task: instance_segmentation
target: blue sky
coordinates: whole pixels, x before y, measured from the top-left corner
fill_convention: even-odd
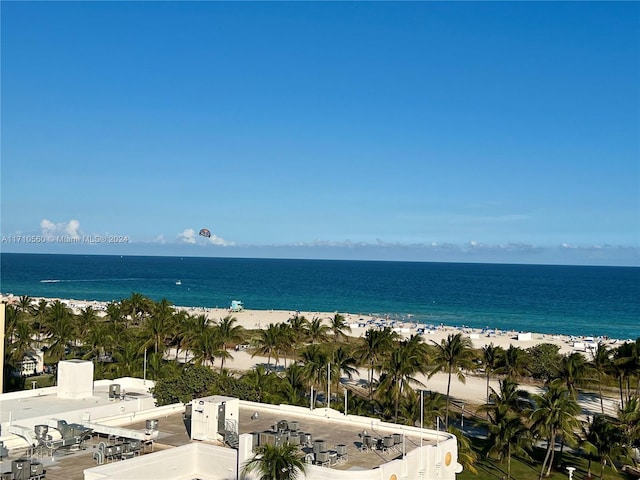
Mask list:
[[[640,3],[380,2],[273,3],[225,2],[1,2],[2,87],[2,251],[174,255],[640,265]],[[196,235],[203,226],[212,230],[211,240]]]

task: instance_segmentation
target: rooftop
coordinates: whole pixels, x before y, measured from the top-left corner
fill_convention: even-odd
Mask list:
[[[50,387],[33,390],[28,390],[0,395],[0,424],[27,422],[31,419],[45,416],[49,418],[63,417],[65,413],[69,413],[90,408],[112,405],[115,399],[109,397],[109,385],[118,384],[121,388],[121,398],[117,401],[126,404],[133,401],[139,403],[141,399],[146,399],[153,407],[154,402],[149,390],[154,382],[130,378],[123,378],[114,381],[106,380],[94,382],[92,395],[81,398],[63,398],[59,396],[57,387]]]
[[[229,397],[215,396],[194,400],[188,410],[181,403],[157,408],[149,390],[153,382],[130,378],[94,382],[90,362],[61,362],[57,387],[0,395],[0,440],[10,452],[0,466],[0,472],[11,471],[11,460],[27,458],[44,466],[48,480],[109,480],[180,479],[235,480],[238,467],[251,458],[256,442],[278,442],[285,434],[291,443],[297,444],[311,471],[307,476],[310,480],[370,480],[404,476],[409,480],[423,478],[419,472],[428,473],[436,468],[441,479],[453,480],[458,469],[456,438],[446,433],[387,423],[377,419],[344,414],[328,408],[311,409],[287,405],[271,405],[242,401]],[[223,447],[221,430],[237,448]],[[152,457],[147,456],[160,450],[164,451]],[[103,460],[105,465],[95,468]]]

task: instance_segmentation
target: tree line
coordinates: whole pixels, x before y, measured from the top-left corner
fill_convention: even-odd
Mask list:
[[[46,363],[53,365],[65,358],[81,358],[93,361],[95,379],[145,375],[156,382],[154,393],[158,404],[187,402],[196,396],[218,393],[255,401],[310,406],[327,403],[342,411],[346,395],[348,413],[372,416],[414,426],[420,421],[421,399],[425,426],[433,428],[440,418],[444,426],[456,430],[451,419],[458,416],[450,395],[451,381],[464,382],[468,374],[485,376],[487,397],[476,402],[478,421],[487,432],[487,439],[481,452],[471,448],[470,442],[458,431],[461,462],[472,471],[479,452],[506,463],[509,476],[512,455],[530,462],[533,449],[543,441],[547,448],[540,466],[540,477],[549,475],[560,462],[553,447],[560,441],[562,446],[578,448],[603,467],[630,460],[631,449],[640,443],[640,339],[611,348],[599,343],[590,359],[577,352],[562,356],[557,345],[539,344],[526,350],[512,345],[507,350],[493,344],[473,350],[470,339],[457,332],[438,343],[416,335],[403,339],[390,328],[368,329],[361,338],[349,337],[350,328],[339,312],[327,318],[294,315],[285,322],[257,330],[244,330],[231,315],[213,321],[203,314],[191,315],[162,298],[158,303],[137,292],[130,297],[109,303],[103,312],[88,306],[75,313],[64,302],[41,300],[37,302],[25,295],[6,307],[5,390],[20,388],[20,381],[9,374],[29,351],[43,349]],[[228,372],[224,363],[234,356],[234,346],[247,344],[252,355],[266,357],[267,361],[245,372]],[[577,392],[585,387],[597,388],[601,412],[581,421]],[[447,374],[447,394],[428,391],[428,378],[439,372]],[[614,392],[619,405],[615,414],[604,412],[603,389]],[[544,385],[543,395],[529,396],[519,385],[532,382]],[[366,371],[366,382],[346,382],[358,377],[359,369]],[[498,391],[490,387],[491,379],[500,379]],[[328,388],[334,395],[326,399]]]

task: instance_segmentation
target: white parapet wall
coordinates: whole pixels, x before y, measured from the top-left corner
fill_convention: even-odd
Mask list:
[[[197,478],[204,480],[237,480],[236,451],[232,449],[196,442],[182,446],[131,459],[84,470],[84,480],[91,480],[190,480]]]
[[[190,480],[197,478],[204,480],[236,480],[238,464],[241,472],[245,462],[236,458],[237,450],[199,442],[194,442],[187,445],[170,449],[121,462],[91,468],[84,471],[84,480]],[[451,480],[455,479],[457,465],[455,461],[456,447],[456,439],[449,439],[436,446],[432,445],[412,450],[402,459],[391,461],[375,469],[346,471],[311,465],[306,466],[305,480],[379,480],[398,479],[413,480],[426,479]],[[250,458],[247,451],[251,449],[251,436],[243,433],[240,437],[240,455]],[[248,480],[257,480],[260,475],[250,474],[240,478]]]
[[[76,399],[88,398],[93,396],[93,375],[94,367],[92,361],[75,360],[63,360],[58,363],[57,384],[58,384],[57,395],[59,398]]]
[[[350,471],[338,470],[308,464],[305,480],[387,480],[395,477],[400,480],[420,480],[424,479],[455,480],[456,474],[462,472],[462,467],[458,462],[457,437],[447,432],[430,430],[407,426],[402,426],[403,433],[422,437],[431,444],[409,450],[403,459],[391,461],[371,470]],[[240,400],[241,407],[260,411],[278,411],[287,416],[298,415],[307,417],[314,416],[316,421],[323,418],[328,424],[357,426],[379,432],[398,433],[398,425],[371,418],[344,414],[333,409],[321,408],[311,410],[307,408],[283,404],[279,405],[270,405]],[[251,457],[247,451],[240,448],[239,464],[244,465]],[[246,480],[255,480],[259,477],[248,476]]]

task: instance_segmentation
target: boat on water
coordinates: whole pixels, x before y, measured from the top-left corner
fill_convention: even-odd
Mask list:
[[[181,280],[178,280],[174,283],[177,285],[182,285],[182,284]]]

